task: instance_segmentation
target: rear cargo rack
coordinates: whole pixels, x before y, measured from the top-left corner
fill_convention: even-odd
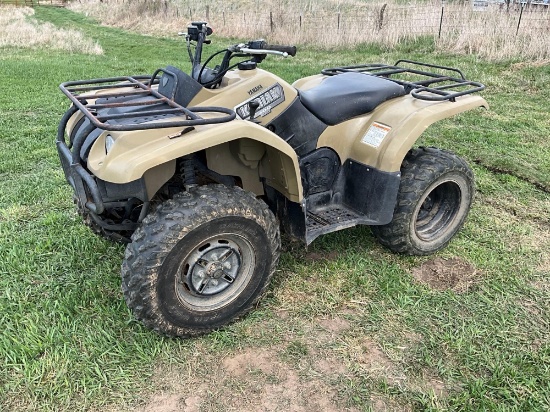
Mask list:
[[[331,76],[349,72],[356,72],[388,79],[403,86],[407,94],[421,100],[434,101],[454,101],[458,97],[484,90],[485,86],[478,82],[467,80],[462,72],[455,68],[424,63],[403,59],[397,61],[394,65],[380,64],[369,64],[328,68],[321,70],[323,75]],[[444,73],[434,73],[428,69],[438,69]]]
[[[200,106],[187,108],[180,105],[174,101],[174,94],[177,89],[178,75],[166,69],[157,69],[153,75],[129,76],[96,79],[66,82],[59,85],[61,90],[95,127],[109,131],[124,131],[154,129],[174,127],[189,127],[201,125],[223,123],[233,120],[236,116],[233,110],[221,107]],[[172,96],[165,96],[151,87],[160,82],[158,77],[161,72],[173,78],[175,84],[173,88]],[[143,116],[163,118],[163,121],[143,122]],[[106,109],[115,108],[125,108],[125,111],[112,114],[106,113]],[[96,102],[110,98],[117,98],[117,102],[111,103]],[[180,120],[164,120],[168,117],[185,116]],[[209,114],[207,118],[201,117],[199,113]],[[94,100],[93,104],[88,104],[88,100]],[[92,93],[99,90],[103,91],[98,94]],[[115,119],[117,124],[109,123]],[[146,106],[149,110],[142,110]],[[120,124],[123,119],[125,124]],[[103,92],[107,89],[108,93]]]

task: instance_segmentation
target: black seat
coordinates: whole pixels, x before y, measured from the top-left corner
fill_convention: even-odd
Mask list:
[[[390,99],[405,95],[405,89],[400,85],[390,80],[362,73],[348,72],[329,77],[317,86],[299,93],[301,101],[314,115],[328,125],[334,125],[355,117],[372,111],[380,104]]]

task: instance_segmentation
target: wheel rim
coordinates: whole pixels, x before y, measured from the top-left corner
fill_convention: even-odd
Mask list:
[[[198,245],[182,260],[178,270],[178,274],[175,278],[176,295],[181,303],[196,311],[210,311],[223,307],[237,298],[244,289],[250,280],[256,264],[254,249],[251,243],[239,234],[228,233],[214,236],[205,240]]]
[[[431,187],[421,199],[416,212],[415,231],[417,237],[424,241],[432,241],[437,239],[453,225],[459,213],[461,206],[461,188],[458,182],[451,180],[438,183],[435,187]]]

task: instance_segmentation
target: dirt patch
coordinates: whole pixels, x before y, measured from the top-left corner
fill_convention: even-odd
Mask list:
[[[285,347],[274,346],[266,349],[250,348],[223,357],[206,355],[196,364],[164,366],[158,370],[152,386],[163,388],[164,392],[152,396],[145,406],[136,410],[143,412],[173,412],[238,411],[260,412],[281,411],[301,412],[312,411],[355,411],[344,406],[335,387],[329,383],[332,378],[337,379],[337,374],[348,371],[336,357],[327,356],[320,362],[314,363],[311,369],[300,370],[284,360]],[[197,352],[188,354],[193,357],[202,355]],[[206,348],[198,348],[201,353]]]
[[[434,395],[438,398],[444,398],[448,397],[448,390],[444,382],[440,378],[433,376],[424,377],[422,384],[420,386],[421,390],[425,393],[433,392]]]
[[[406,377],[403,370],[386,355],[375,342],[369,339],[364,339],[361,345],[361,352],[357,359],[358,362],[364,370],[366,370],[371,377],[387,381],[391,385],[400,385],[405,382]]]
[[[333,411],[341,410],[337,405],[334,399],[337,394],[335,390],[319,379],[303,378],[298,375],[296,371],[278,359],[277,350],[268,351],[256,349],[248,349],[227,358],[223,361],[223,371],[228,375],[227,380],[237,379],[242,389],[247,388],[242,394],[233,393],[231,399],[226,398],[224,404],[227,410],[270,411],[279,411],[283,410],[299,412],[312,410]]]
[[[348,372],[347,366],[333,356],[328,356],[320,359],[315,363],[314,368],[316,371],[325,375],[342,375]]]
[[[186,405],[181,403],[181,397],[177,395],[169,394],[160,394],[152,397],[151,401],[141,410],[144,412],[177,412],[181,411],[190,412],[196,412],[192,409],[182,408]]]
[[[391,361],[381,350],[376,343],[368,339],[365,339],[362,345],[363,353],[360,355],[358,360],[365,365],[371,370],[383,370],[392,367],[393,365]]]
[[[436,290],[452,290],[458,293],[462,293],[466,292],[474,285],[480,274],[474,266],[462,259],[456,258],[445,259],[439,257],[426,261],[420,266],[413,269],[412,274],[416,280]]]
[[[337,317],[333,318],[322,318],[318,320],[318,324],[324,329],[335,334],[340,334],[350,328],[350,324],[347,320]]]
[[[266,351],[250,349],[234,356],[228,357],[223,361],[223,365],[226,371],[236,376],[241,377],[256,371],[260,371],[265,374],[273,374],[276,366],[276,362],[273,358],[274,354]]]
[[[413,410],[410,407],[398,404],[397,402],[386,397],[381,395],[374,395],[370,397],[371,405],[371,412],[408,412]]]
[[[307,252],[305,256],[306,260],[311,261],[333,261],[337,259],[339,254],[335,251],[325,252],[319,252],[309,251],[311,252]]]

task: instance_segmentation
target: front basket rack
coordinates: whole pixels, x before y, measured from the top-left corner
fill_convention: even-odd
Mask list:
[[[431,101],[454,101],[458,97],[484,90],[485,86],[481,83],[467,80],[464,75],[459,69],[402,59],[397,61],[394,65],[380,64],[369,64],[328,68],[321,70],[323,75],[331,76],[349,72],[357,72],[388,79],[403,86],[407,94],[410,94],[417,99]],[[437,69],[443,73],[435,73],[428,69]]]
[[[173,127],[189,127],[201,125],[223,123],[233,120],[236,116],[233,110],[221,107],[200,106],[187,108],[180,105],[174,101],[174,94],[177,89],[178,75],[166,69],[157,69],[153,75],[127,76],[65,82],[60,85],[60,89],[94,126],[103,130],[114,131],[124,131],[154,129]],[[161,72],[174,79],[173,96],[164,96],[151,86],[159,83],[159,76]],[[143,122],[144,117],[154,118],[179,117],[184,119]],[[124,108],[116,113],[108,113],[110,108]],[[115,98],[113,103],[105,102],[110,98]],[[200,116],[199,113],[209,114],[206,118]],[[87,100],[94,100],[90,105]],[[101,93],[93,94],[100,89]],[[143,110],[145,106],[148,110]]]

